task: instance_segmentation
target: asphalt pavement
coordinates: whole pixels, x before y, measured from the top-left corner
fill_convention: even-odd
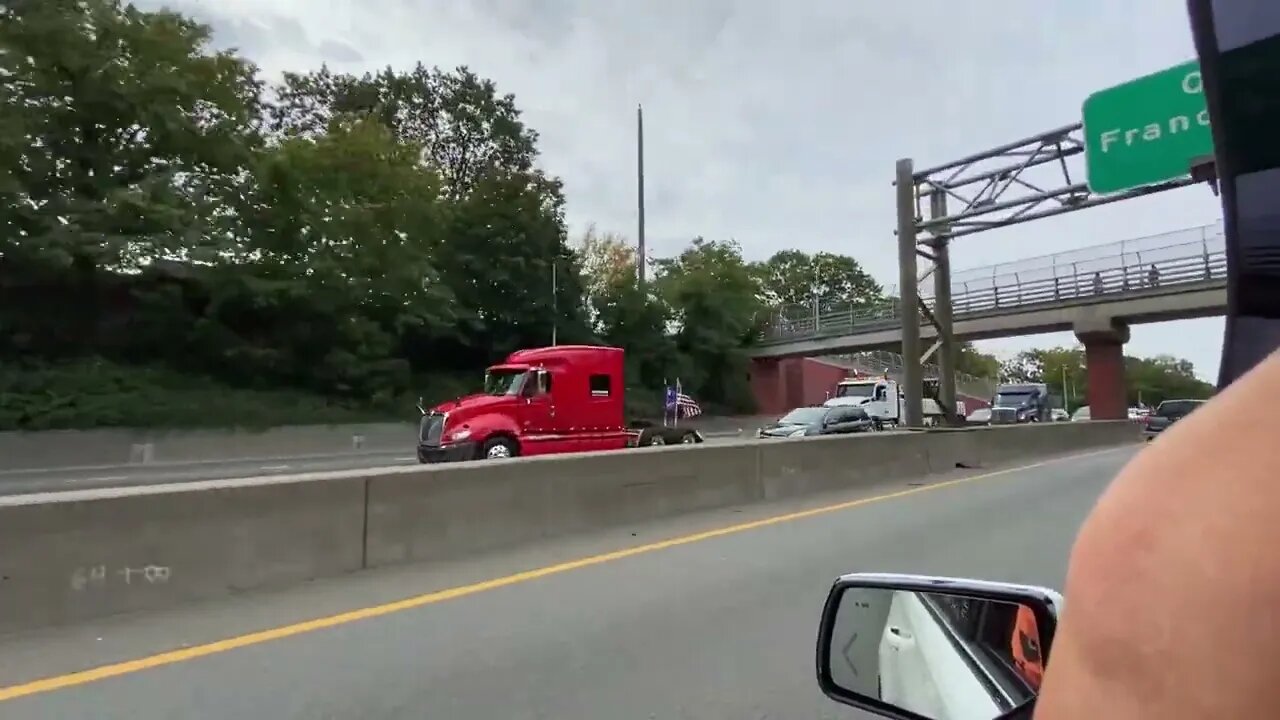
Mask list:
[[[114,720],[261,718],[655,720],[731,718],[848,718],[856,714],[820,696],[814,677],[814,643],[819,612],[833,577],[849,571],[887,571],[961,575],[1061,587],[1072,538],[1096,497],[1134,450],[1121,449],[1050,461],[1024,470],[964,471],[851,493],[719,511],[536,546],[455,564],[372,571],[296,588],[0,640],[0,717]],[[839,509],[742,527],[744,523],[855,499],[867,501]],[[685,540],[634,554],[599,557],[603,553],[677,537]],[[323,623],[297,624],[337,613],[348,614]],[[969,481],[935,486],[943,480],[969,476]],[[592,562],[566,566],[565,562],[595,556]],[[734,533],[706,534],[735,524]],[[107,665],[89,675],[67,674]],[[415,602],[386,605],[416,595]]]
[[[350,453],[329,456],[258,459],[232,459],[207,462],[142,464],[100,467],[58,468],[20,470],[0,470],[0,495],[25,494],[211,480],[400,466],[417,464],[415,448],[408,446],[399,450],[387,452]],[[723,443],[740,438],[739,433],[720,432],[706,435],[707,444]]]

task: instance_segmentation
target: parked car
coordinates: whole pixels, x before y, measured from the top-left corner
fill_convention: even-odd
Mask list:
[[[1148,441],[1164,430],[1208,401],[1197,399],[1176,399],[1161,402],[1153,413],[1145,418],[1145,434]]]
[[[1051,411],[1051,421],[1058,422],[1069,421],[1071,418],[1070,414],[1063,408],[1053,408]]]
[[[863,432],[874,429],[874,422],[862,408],[850,406],[807,406],[794,409],[776,421],[759,429],[756,436],[763,438],[798,437]]]
[[[1090,406],[1085,405],[1078,408],[1074,411],[1071,417],[1071,421],[1075,422],[1080,421],[1087,421],[1091,420]]]

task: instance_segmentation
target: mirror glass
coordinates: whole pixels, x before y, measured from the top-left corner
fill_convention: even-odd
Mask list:
[[[840,596],[832,622],[825,661],[834,685],[849,694],[885,703],[932,720],[992,720],[1035,699],[1042,676],[1041,640],[1034,611],[1028,606],[961,595],[917,592],[882,588],[851,587]]]

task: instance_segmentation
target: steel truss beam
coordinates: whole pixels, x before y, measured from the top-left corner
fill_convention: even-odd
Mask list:
[[[922,319],[937,328],[937,340],[927,355],[939,354],[940,383],[936,398],[950,421],[958,421],[954,380],[957,350],[952,327],[949,244],[956,238],[1188,186],[1198,181],[1211,180],[1203,171],[1189,177],[1108,195],[1092,194],[1078,169],[1073,175],[1071,157],[1083,156],[1085,148],[1082,123],[1071,124],[918,172],[909,158],[897,162],[898,232],[900,275],[900,300],[903,311],[905,424],[912,427],[922,426],[923,376],[920,335]],[[931,277],[934,284],[933,307],[925,307],[919,296],[919,284]],[[926,268],[918,275],[918,262],[923,257]],[[947,207],[957,205],[955,213]]]
[[[917,189],[916,218],[923,218],[921,199],[936,190],[959,202],[961,207],[958,212],[940,217],[933,216],[919,223],[919,230],[953,238],[1148,195],[1193,184],[1193,179],[1187,178],[1103,196],[1091,193],[1079,170],[1073,174],[1069,159],[1084,153],[1083,125],[1076,123],[1033,136],[949,163],[913,173]]]

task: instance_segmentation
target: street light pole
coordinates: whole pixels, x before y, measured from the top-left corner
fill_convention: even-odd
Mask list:
[[[637,105],[637,209],[638,213],[637,240],[637,277],[640,288],[644,287],[646,280],[646,266],[647,262],[646,249],[645,226],[644,139],[642,107]]]

